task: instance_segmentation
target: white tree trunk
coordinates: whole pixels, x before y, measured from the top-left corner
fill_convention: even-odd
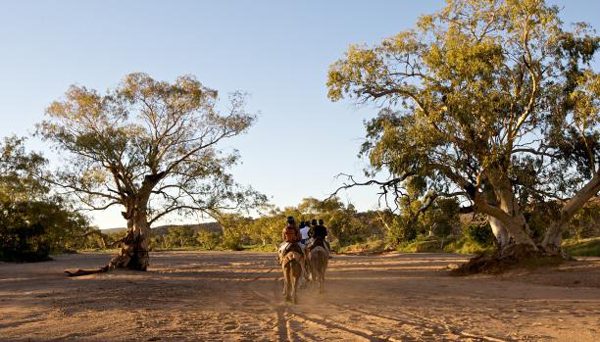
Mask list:
[[[486,175],[493,189],[494,199],[489,202],[490,197],[476,196],[476,207],[490,218],[490,224],[495,231],[495,236],[500,236],[501,242],[499,239],[501,254],[510,245],[522,245],[533,251],[539,250],[530,235],[528,224],[517,202],[516,202],[512,184],[502,171],[496,170],[488,170]]]
[[[497,184],[494,184],[494,190],[499,201],[499,208],[511,218],[508,222],[500,222],[504,229],[507,231],[509,241],[511,237],[515,245],[530,245],[535,251],[537,248],[529,233],[529,228],[525,218],[519,206],[516,202],[512,186],[509,180],[504,177],[503,176]]]
[[[596,172],[591,180],[572,197],[561,209],[559,217],[556,221],[552,222],[547,230],[542,243],[543,248],[547,253],[554,254],[560,253],[562,239],[562,235],[568,223],[575,213],[579,210],[593,197],[600,191],[600,172]]]
[[[508,231],[505,227],[500,220],[492,216],[488,215],[488,220],[490,224],[492,232],[495,237],[499,247],[499,250],[502,250],[508,245],[510,238]]]

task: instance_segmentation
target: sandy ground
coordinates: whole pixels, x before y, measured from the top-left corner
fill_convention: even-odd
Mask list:
[[[273,254],[237,252],[171,252],[152,254],[152,268],[147,272],[119,271],[70,279],[60,273],[66,268],[102,266],[110,256],[99,254],[64,255],[56,257],[55,261],[33,264],[16,264],[0,263],[0,341],[72,340],[215,341],[338,340],[440,341],[444,340],[477,341],[523,340],[598,341],[600,337],[600,260],[571,263],[546,271],[523,271],[501,276],[450,277],[446,266],[466,260],[463,256],[428,254],[365,256],[335,256],[328,271],[326,295],[318,295],[312,287],[299,292],[299,305],[284,304],[281,295],[281,273]]]

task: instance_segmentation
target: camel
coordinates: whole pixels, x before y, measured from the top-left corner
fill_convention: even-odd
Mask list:
[[[296,304],[297,302],[297,290],[303,271],[302,262],[303,264],[303,256],[299,253],[295,251],[288,251],[281,260],[281,263],[284,276],[284,285],[283,294],[285,297],[286,301],[290,301]]]
[[[313,281],[317,281],[319,284],[319,293],[323,293],[324,291],[325,273],[328,265],[329,255],[328,251],[324,247],[320,246],[315,246],[317,247],[312,248],[308,256],[308,260],[309,262],[312,279]]]

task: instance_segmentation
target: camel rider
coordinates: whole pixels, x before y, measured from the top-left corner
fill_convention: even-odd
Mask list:
[[[324,221],[320,219],[313,229],[313,233],[312,235],[313,239],[307,248],[307,253],[309,253],[311,249],[317,246],[321,246],[325,248],[330,254],[331,250],[329,243],[326,239],[328,233],[327,228],[323,225]],[[316,224],[316,220],[314,220]]]
[[[315,219],[311,219],[313,220],[309,223],[307,220],[307,225],[309,225],[309,231],[308,233],[311,240],[309,243],[310,244],[314,238],[314,231],[318,224],[317,220]]]
[[[296,225],[294,218],[290,215],[287,219],[287,223],[286,227],[282,230],[282,238],[284,242],[280,245],[278,253],[280,259],[289,251],[296,251],[303,255],[305,254],[299,243],[301,240],[301,235],[300,231]]]
[[[321,230],[321,235],[323,235],[323,240],[325,245],[329,252],[331,252],[331,248],[329,242],[326,238],[327,234],[328,236],[328,231],[326,227],[324,225],[324,220],[320,219],[318,221],[318,228],[320,232]]]
[[[301,238],[301,242],[303,246],[303,248],[305,248],[308,242],[309,238],[309,233],[310,229],[309,224],[302,221],[300,227]]]
[[[290,215],[287,219],[287,223],[286,227],[282,230],[282,238],[284,241],[279,248],[278,253],[278,260],[280,264],[285,254],[291,251],[298,252],[302,257],[302,261],[300,264],[302,269],[302,273],[306,279],[308,275],[305,265],[306,259],[304,249],[300,242],[301,240],[301,235],[300,231],[296,225],[294,218]]]

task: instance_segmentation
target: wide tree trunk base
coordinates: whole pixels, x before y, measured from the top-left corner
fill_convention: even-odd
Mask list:
[[[149,257],[147,249],[142,244],[141,239],[133,237],[133,234],[128,233],[126,237],[121,240],[123,246],[118,255],[114,256],[106,266],[95,269],[80,269],[73,271],[65,270],[64,272],[67,276],[72,277],[108,272],[118,268],[140,271],[146,271],[149,264]]]
[[[502,252],[497,252],[491,255],[479,255],[472,258],[466,263],[451,271],[452,275],[460,276],[483,273],[488,274],[499,274],[511,269],[520,268],[533,268],[558,265],[567,259],[561,254],[547,253],[540,249],[536,249],[530,245],[520,244],[506,247]]]

